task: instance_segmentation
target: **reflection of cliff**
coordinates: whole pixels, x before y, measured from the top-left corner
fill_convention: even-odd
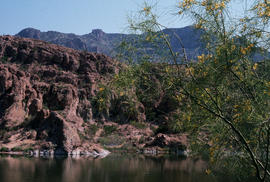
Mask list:
[[[63,162],[63,169],[61,173],[62,178],[62,182],[82,182],[86,181],[88,182],[92,181],[91,178],[92,174],[92,170],[89,164],[94,162],[94,159],[90,158],[86,159],[78,159],[66,158]]]
[[[194,161],[190,159],[182,160],[163,158],[156,158],[140,156],[113,156],[113,155],[103,159],[82,158],[74,159],[70,158],[60,159],[23,158],[0,157],[0,182],[30,182],[34,181],[43,182],[47,181],[52,182],[56,181],[59,182],[100,182],[98,181],[107,182],[141,182],[145,181],[150,182],[155,181],[183,181],[187,182],[196,181],[204,182],[212,181],[203,172],[206,164],[200,160]]]
[[[58,175],[54,175],[57,171],[61,171],[62,167],[61,163],[60,163],[56,160],[48,160],[36,158],[21,158],[3,157],[5,158],[0,158],[0,181],[3,182],[26,182],[36,181],[43,182],[48,181],[49,177],[51,182],[54,181],[61,180]]]

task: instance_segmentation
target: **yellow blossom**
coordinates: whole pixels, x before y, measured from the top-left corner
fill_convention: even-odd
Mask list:
[[[233,52],[236,48],[236,46],[234,45],[233,46],[232,44],[231,49]]]
[[[235,105],[232,107],[237,108],[239,107],[239,105]]]
[[[120,92],[120,96],[123,96],[124,94],[124,92]]]
[[[210,169],[206,169],[205,172],[207,175],[211,174],[211,170]]]
[[[143,11],[147,14],[145,15],[149,15],[151,10],[151,7],[144,7]]]
[[[195,3],[195,0],[185,0],[182,2],[180,2],[179,7],[182,8],[189,9],[191,6],[192,5]]]
[[[256,70],[258,65],[256,62],[253,66],[253,70]]]
[[[189,74],[194,75],[194,69],[195,68],[191,67],[187,69],[188,73],[191,73]]]
[[[197,56],[199,62],[202,63],[205,61],[205,55],[203,53],[201,56]]]
[[[195,24],[195,28],[197,29],[201,29],[202,28],[202,24]]]
[[[103,97],[102,99],[101,97],[99,100],[100,103],[104,101]]]
[[[241,47],[241,52],[244,56],[245,55],[247,54],[246,49]]]

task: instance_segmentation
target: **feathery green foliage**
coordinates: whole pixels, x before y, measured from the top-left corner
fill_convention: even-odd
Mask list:
[[[136,95],[145,107],[147,118],[154,121],[158,115],[151,99],[156,100],[155,96],[162,90],[170,98],[175,98],[178,112],[172,112],[168,120],[163,119],[172,130],[190,132],[191,148],[193,152],[204,150],[208,152],[211,165],[214,169],[222,169],[222,171],[229,171],[241,180],[246,180],[251,176],[255,176],[260,181],[266,181],[270,180],[269,161],[270,134],[269,119],[270,97],[269,56],[269,39],[270,35],[268,31],[270,14],[270,1],[254,0],[246,4],[246,9],[241,16],[233,16],[231,5],[232,0],[181,0],[178,7],[178,14],[192,18],[195,23],[194,27],[202,30],[206,48],[205,53],[199,56],[196,61],[188,60],[180,36],[179,43],[182,47],[182,52],[173,52],[170,41],[160,30],[164,27],[157,22],[157,16],[150,11],[152,7],[146,4],[145,8],[139,12],[137,21],[130,21],[130,28],[145,35],[145,40],[151,42],[162,40],[173,64],[164,64],[159,71],[159,80],[160,86],[156,86],[153,80],[153,71],[144,66],[148,64],[153,68],[157,65],[150,63],[143,63],[133,66],[133,70],[138,66],[141,70],[132,76],[136,83]],[[210,168],[206,173],[211,173]],[[180,59],[182,64],[178,63]]]

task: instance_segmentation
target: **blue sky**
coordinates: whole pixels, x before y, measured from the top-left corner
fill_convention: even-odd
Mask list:
[[[127,16],[139,9],[145,0],[1,0],[0,9],[0,15],[1,19],[0,24],[0,34],[8,34],[12,35],[17,33],[24,28],[31,27],[45,31],[52,30],[69,33],[84,34],[91,32],[92,29],[99,28],[108,33],[125,32],[127,25]],[[189,22],[182,23],[176,18],[168,15],[174,13],[176,9],[177,0],[159,0],[159,6],[162,11],[158,13],[162,16],[161,21],[169,27],[182,27],[188,25]],[[153,0],[152,2],[157,2]]]
[[[94,29],[98,28],[108,33],[126,33],[127,21],[128,16],[142,8],[144,2],[146,1],[152,3],[158,2],[158,13],[160,17],[160,22],[164,25],[171,28],[178,28],[193,24],[190,20],[185,19],[172,15],[172,14],[177,12],[177,5],[180,0],[1,0],[0,7],[0,15],[1,19],[0,24],[0,35],[5,34],[13,35],[17,33],[22,29],[30,27],[45,31],[51,30],[68,33],[75,33],[80,35],[90,33]],[[234,8],[239,12],[239,6],[234,2]]]

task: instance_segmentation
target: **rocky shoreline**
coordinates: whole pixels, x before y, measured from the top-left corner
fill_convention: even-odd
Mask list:
[[[80,151],[78,150],[67,153],[65,151],[59,150],[33,150],[25,152],[26,151],[18,151],[14,152],[12,151],[0,152],[0,154],[15,155],[24,155],[37,157],[41,157],[45,156],[49,157],[62,156],[83,156],[104,158],[105,157],[111,153],[107,150],[103,149],[98,149],[100,150],[88,151]]]
[[[72,151],[71,153],[67,153],[63,151],[45,150],[40,150],[42,151],[37,150],[33,150],[25,152],[26,151],[0,151],[0,155],[17,155],[24,156],[22,155],[37,157],[51,157],[51,158],[60,156],[75,157],[87,157],[102,158],[106,157],[112,153],[122,153],[123,151],[126,153],[134,153],[153,156],[170,155],[174,156],[187,157],[189,156],[187,150],[176,150],[174,151],[166,150],[159,148],[148,148],[144,149],[139,149],[134,152],[135,151],[131,151],[119,150],[110,152],[110,151],[103,149],[92,151],[82,151],[76,150],[78,151]]]

